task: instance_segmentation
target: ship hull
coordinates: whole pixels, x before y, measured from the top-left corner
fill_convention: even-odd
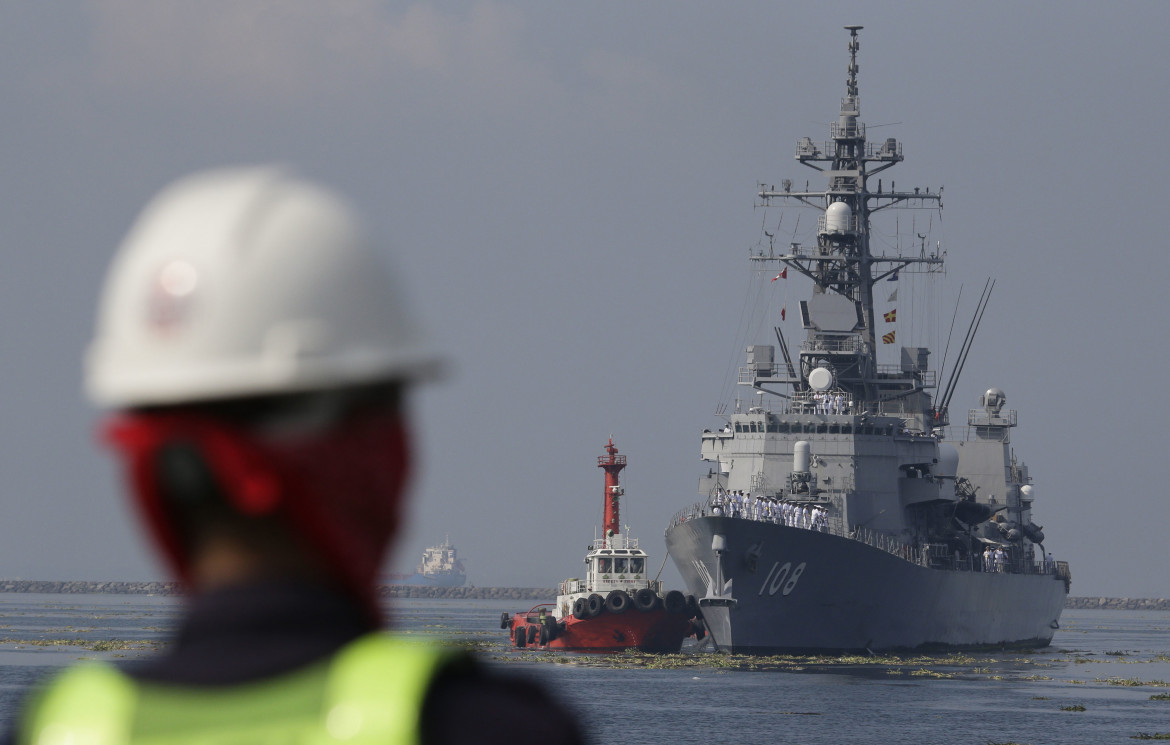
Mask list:
[[[423,575],[425,574],[415,573],[406,579],[402,584],[410,586],[445,587],[461,587],[465,585],[466,581],[466,575],[453,573],[449,574]]]
[[[685,637],[695,634],[696,628],[686,616],[659,608],[651,611],[630,610],[621,614],[605,613],[595,617],[581,618],[569,615],[558,625],[557,630],[551,639],[540,634],[540,624],[533,612],[513,614],[511,637],[514,646],[567,651],[599,653],[616,653],[631,649],[658,654],[678,652]],[[523,643],[517,643],[522,635]]]
[[[850,538],[768,522],[705,515],[673,525],[666,533],[666,545],[690,592],[700,599],[704,622],[716,645],[725,652],[755,654],[798,653],[834,653],[887,650],[932,650],[987,647],[1035,647],[1048,645],[1057,626],[1067,593],[1066,583],[1050,574],[1016,574],[927,568]],[[720,561],[711,547],[714,536],[722,535],[726,546]],[[714,587],[714,578],[721,575],[723,588]]]

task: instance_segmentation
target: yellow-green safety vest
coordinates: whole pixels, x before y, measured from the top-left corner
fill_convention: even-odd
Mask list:
[[[33,701],[21,726],[19,745],[406,745],[420,741],[420,712],[430,684],[440,668],[464,657],[456,653],[398,639],[388,634],[371,634],[354,641],[328,660],[285,675],[256,682],[227,686],[186,686],[137,682],[108,664],[86,663],[65,671]]]

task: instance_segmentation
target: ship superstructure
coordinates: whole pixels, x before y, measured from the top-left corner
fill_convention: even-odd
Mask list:
[[[876,176],[903,161],[902,144],[892,137],[872,144],[860,119],[858,26],[846,26],[850,34],[847,89],[827,143],[799,140],[795,159],[823,174],[824,190],[795,189],[789,179],[758,193],[764,204],[796,204],[820,209],[815,245],[754,251],[754,265],[810,279],[812,294],[798,306],[806,338],[793,355],[777,326],[776,344],[750,345],[738,382],[752,390],[751,405],[738,404],[720,429],[702,433],[701,458],[713,465],[698,488],[703,501],[676,514],[666,532],[668,551],[700,604],[711,636],[721,649],[737,652],[824,651],[1049,643],[1071,581],[1067,565],[1043,554],[1043,531],[1031,521],[1034,489],[1027,467],[1016,460],[1009,439],[1018,419],[1000,389],[989,388],[964,422],[951,423],[948,404],[993,286],[986,285],[949,377],[941,384],[926,347],[901,346],[898,364],[878,364],[878,342],[894,343],[894,333],[878,334],[879,321],[892,321],[875,313],[876,283],[904,274],[940,272],[944,257],[940,247],[928,250],[924,234],[917,256],[871,251],[871,218],[891,206],[941,208],[942,189],[899,190]]]
[[[443,587],[460,587],[466,584],[467,577],[463,561],[458,557],[456,548],[447,535],[443,543],[426,548],[414,574],[406,580],[404,584]]]

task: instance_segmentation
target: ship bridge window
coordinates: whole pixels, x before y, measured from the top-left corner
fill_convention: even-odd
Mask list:
[[[750,430],[750,432],[754,433],[759,431],[758,426],[756,422],[752,422],[749,424]]]
[[[640,574],[644,572],[644,559],[639,557],[629,559],[629,571],[634,574]]]
[[[619,574],[623,574],[627,573],[628,561],[626,558],[616,558],[614,561],[614,572]]]
[[[736,424],[735,422],[735,431],[738,432],[743,432],[744,430],[742,423],[737,422]]]
[[[778,423],[773,422],[769,422],[766,428],[767,432],[772,433],[776,433],[780,431]]]
[[[612,560],[609,558],[603,557],[598,560],[598,571],[602,573],[607,573],[611,572],[612,564]]]

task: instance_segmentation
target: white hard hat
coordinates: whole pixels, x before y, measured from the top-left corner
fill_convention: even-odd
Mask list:
[[[86,359],[86,391],[96,403],[116,407],[159,405],[303,391],[385,381],[418,379],[435,373],[438,362],[409,316],[385,266],[355,216],[337,195],[275,167],[252,167],[209,171],[190,176],[167,187],[146,207],[118,251],[107,276],[99,308],[96,335]]]

